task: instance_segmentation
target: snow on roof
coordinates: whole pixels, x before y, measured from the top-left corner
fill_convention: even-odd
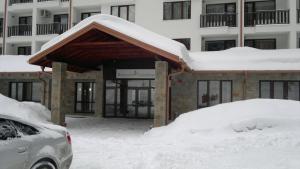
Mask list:
[[[238,47],[222,51],[206,52],[190,52],[189,55],[188,65],[192,70],[199,71],[242,71],[246,70],[249,71],[253,70],[256,71],[293,70],[300,70],[300,49],[289,49],[267,50],[263,50],[246,47]]]
[[[123,19],[110,15],[103,14],[99,14],[87,18],[80,22],[69,30],[62,34],[54,38],[42,46],[41,50],[37,54],[42,52],[69,37],[77,32],[94,23],[99,24],[111,29],[135,39],[147,44],[155,47],[177,56],[182,59],[189,56],[186,47],[181,43],[148,30],[138,25]]]
[[[38,66],[32,65],[27,62],[28,60],[31,56],[17,55],[0,55],[0,72],[35,72],[42,71],[40,67]],[[48,67],[47,71],[50,70]]]

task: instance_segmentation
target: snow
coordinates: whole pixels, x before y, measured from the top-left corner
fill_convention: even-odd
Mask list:
[[[87,18],[80,22],[69,30],[62,34],[54,38],[42,46],[41,50],[37,54],[38,54],[46,50],[64,40],[77,32],[94,23],[99,24],[111,29],[135,39],[150,45],[161,49],[165,51],[175,55],[179,57],[178,59],[184,59],[189,56],[186,47],[182,44],[178,42],[165,37],[150,31],[138,25],[128,21],[115,16],[103,14],[99,14]]]
[[[31,65],[27,62],[31,56],[19,55],[0,55],[0,72],[8,72],[12,73],[13,72],[35,72],[42,71],[40,67],[35,65]],[[48,68],[44,70],[48,71],[50,70],[52,70]]]
[[[70,131],[73,142],[73,147],[74,157],[71,169],[89,168],[90,169],[143,169],[191,169],[199,168],[204,169],[231,169],[235,168],[244,169],[300,169],[300,163],[299,159],[300,153],[300,102],[296,101],[280,100],[255,99],[224,104],[187,113],[180,116],[172,123],[167,126],[153,129],[148,131],[152,121],[139,120],[121,119],[76,118],[72,117],[67,118],[68,127]]]
[[[0,110],[0,114],[19,118],[23,120],[35,123],[48,123],[49,120],[50,122],[50,116],[51,112],[46,108],[42,105],[38,103],[28,102],[20,102],[13,99],[7,97],[1,94],[0,95],[0,105],[1,109]]]
[[[300,49],[286,49],[268,50],[264,50],[256,49],[248,47],[238,47],[222,51],[193,52],[189,52],[189,58],[187,61],[188,66],[193,70],[200,71],[233,71],[237,70],[242,71],[252,71],[250,70],[259,71],[266,71],[273,70],[277,71],[284,70],[300,70]]]

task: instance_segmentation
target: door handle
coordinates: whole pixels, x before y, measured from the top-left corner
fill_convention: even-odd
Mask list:
[[[18,153],[25,153],[27,151],[27,147],[18,147],[17,150]]]

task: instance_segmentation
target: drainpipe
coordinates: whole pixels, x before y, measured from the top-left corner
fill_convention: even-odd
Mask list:
[[[244,71],[244,75],[243,88],[243,100],[246,100],[247,95],[246,91],[247,93],[247,86],[248,76],[248,72],[246,71]]]
[[[69,30],[72,26],[72,0],[69,0],[69,9],[68,22],[68,28]]]
[[[5,55],[6,43],[6,37],[7,21],[7,12],[8,0],[5,0],[4,5],[4,12],[3,23],[2,27],[3,25],[2,37],[3,35],[2,50],[2,55]]]
[[[239,42],[239,47],[243,47],[244,45],[244,0],[240,0],[240,15],[238,16],[240,16],[239,20],[240,18],[239,25],[240,30],[239,34],[239,38],[240,44]]]
[[[166,90],[167,96],[167,101],[166,105],[167,103],[166,109],[167,107],[166,114],[167,112],[166,117],[167,117],[166,120],[166,124],[168,124],[170,120],[170,93],[171,85],[172,77],[178,76],[179,75],[183,73],[185,69],[184,63],[182,61],[181,63],[180,70],[176,72],[168,74],[167,81],[167,90],[166,88],[167,92]],[[172,119],[175,117],[171,117]]]

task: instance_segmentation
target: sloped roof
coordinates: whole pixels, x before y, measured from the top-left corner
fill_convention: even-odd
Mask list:
[[[64,33],[54,38],[42,46],[41,50],[32,56],[28,63],[35,64],[39,64],[38,60],[39,61],[46,58],[46,55],[61,47],[67,43],[81,36],[89,30],[94,29],[98,29],[107,33],[112,34],[125,41],[132,44],[145,49],[153,53],[155,53],[170,60],[173,60],[179,63],[187,57],[188,57],[188,52],[184,45],[178,42],[165,37],[150,31],[142,27],[118,17],[113,16],[109,15],[99,14],[90,17],[82,21],[72,28]]]

